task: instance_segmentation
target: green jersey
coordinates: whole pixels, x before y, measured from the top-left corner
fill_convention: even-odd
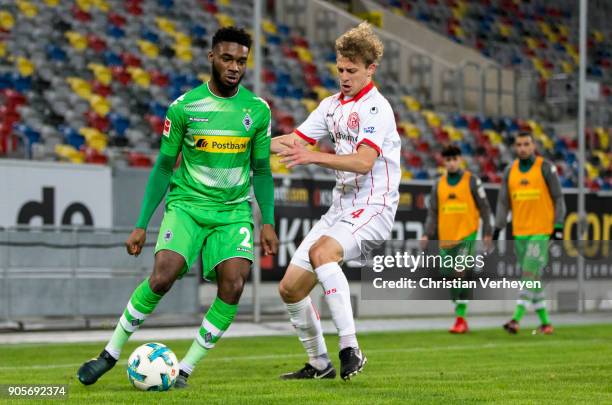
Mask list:
[[[235,96],[224,98],[217,96],[210,91],[207,82],[200,86],[186,93],[173,102],[168,109],[163,132],[160,152],[166,155],[175,156],[182,152],[180,166],[173,174],[167,199],[167,203],[179,200],[193,204],[199,207],[220,209],[249,200],[251,163],[261,159],[269,159],[271,134],[271,112],[266,102],[240,85]]]

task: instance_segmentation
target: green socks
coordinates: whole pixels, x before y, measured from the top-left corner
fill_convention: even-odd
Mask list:
[[[514,321],[519,322],[521,321],[526,312],[526,307],[524,304],[520,303],[521,304],[517,304],[514,314],[512,318]]]
[[[455,313],[457,317],[461,317],[464,318],[466,317],[467,309],[467,302],[461,301],[455,301]]]
[[[191,374],[197,363],[205,357],[208,351],[214,347],[216,343],[231,324],[237,312],[238,305],[227,304],[217,297],[209,309],[205,316],[196,338],[184,358],[180,364],[180,370],[184,370],[187,374]]]
[[[162,297],[152,291],[149,285],[149,279],[147,278],[135,289],[120,319],[110,340],[105,349],[112,356],[118,360],[121,350],[133,332],[135,332],[144,321],[148,315],[152,313]]]

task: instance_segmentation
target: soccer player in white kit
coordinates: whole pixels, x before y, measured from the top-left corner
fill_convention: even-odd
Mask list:
[[[390,235],[399,199],[400,165],[400,141],[393,112],[389,103],[374,86],[372,79],[383,53],[383,45],[368,23],[364,22],[337,38],[336,45],[340,92],[325,99],[293,133],[273,138],[271,151],[282,156],[281,160],[288,168],[298,165],[315,164],[336,170],[336,184],[333,190],[333,203],[329,210],[311,230],[297,249],[279,286],[280,294],[287,307],[291,321],[309,357],[309,362],[301,370],[281,376],[286,379],[333,378],[337,375],[328,355],[318,314],[312,304],[309,294],[317,283],[321,284],[335,325],[339,334],[341,377],[346,380],[360,372],[367,361],[358,344],[350,299],[349,283],[340,266],[340,262],[361,258],[361,241],[388,239]],[[329,136],[335,145],[335,155],[308,150],[305,146]]]

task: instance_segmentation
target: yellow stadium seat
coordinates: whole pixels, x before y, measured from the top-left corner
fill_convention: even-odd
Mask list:
[[[86,37],[77,32],[73,31],[68,31],[63,35],[65,35],[69,42],[72,47],[77,50],[81,51],[86,49],[88,45]]]
[[[456,26],[455,29],[455,36],[459,38],[464,38],[465,36],[465,32],[461,26]]]
[[[199,80],[201,80],[202,83],[208,82],[210,79],[210,74],[205,73],[201,73],[197,76]]]
[[[86,127],[79,129],[79,133],[85,137],[86,143],[88,146],[100,152],[106,149],[108,141],[107,136],[95,128]]]
[[[58,157],[61,160],[79,164],[84,162],[85,159],[84,154],[79,151],[73,147],[69,145],[61,144],[55,145],[55,152]]]
[[[557,25],[556,27],[560,34],[561,35],[567,37],[569,33],[569,29],[568,26],[564,25]]]
[[[313,88],[313,91],[317,94],[319,101],[320,101],[327,97],[331,95],[332,93],[324,87],[320,86],[317,86]]]
[[[298,58],[303,62],[312,63],[313,59],[313,57],[309,49],[302,47],[294,47],[294,49],[297,53],[298,54]]]
[[[6,57],[7,53],[6,48],[6,43],[2,41],[0,41],[0,58]]]
[[[610,157],[605,153],[600,150],[596,151],[593,151],[594,155],[598,157],[601,163],[601,167],[606,168],[608,168],[610,165]]]
[[[24,0],[17,0],[17,5],[20,12],[22,14],[29,18],[31,18],[35,17],[38,13],[38,9],[36,5],[28,1]]]
[[[433,128],[439,128],[441,124],[441,120],[439,116],[434,112],[429,110],[426,110],[422,113],[425,118],[429,126]]]
[[[89,12],[92,6],[93,1],[91,0],[76,0],[76,5],[82,10]]]
[[[586,162],[585,164],[585,168],[587,173],[587,178],[588,176],[589,180],[594,180],[598,178],[599,176],[599,169],[594,166],[590,163]]]
[[[570,62],[564,61],[561,64],[563,70],[565,74],[570,74],[574,72],[574,67]]]
[[[111,106],[109,101],[104,97],[97,94],[93,94],[88,100],[92,109],[100,116],[106,116],[110,111]]]
[[[579,55],[578,51],[576,47],[569,43],[568,43],[564,45],[568,54],[573,60],[576,65],[580,64],[579,63]]]
[[[193,53],[192,55],[191,47],[187,46],[181,46],[175,48],[175,51],[177,58],[187,62],[191,62],[193,58]]]
[[[600,43],[604,41],[605,39],[604,34],[600,31],[598,30],[594,30],[593,33],[594,40],[598,43]]]
[[[303,98],[302,103],[309,113],[316,109],[319,103],[315,100],[309,99],[304,99]]]
[[[532,50],[533,50],[537,49],[538,45],[537,41],[533,38],[532,37],[528,37],[525,39],[527,47]]]
[[[103,65],[94,63],[88,63],[88,67],[93,73],[97,81],[105,85],[110,85],[112,81],[112,74],[111,70],[107,67]]]
[[[105,0],[92,0],[92,5],[101,11],[106,12],[107,12],[110,10],[110,6],[108,2]]]
[[[401,173],[401,180],[406,181],[412,180],[413,178],[413,173],[408,169],[402,168]]]
[[[131,76],[133,81],[139,86],[145,88],[149,88],[151,79],[149,73],[141,68],[131,66],[126,69]]]
[[[446,131],[451,141],[455,142],[459,141],[463,139],[463,133],[456,128],[450,125],[445,125],[447,126],[443,126],[444,131]]]
[[[154,59],[152,58],[156,58],[159,54],[159,49],[156,45],[149,41],[143,40],[142,40],[137,41],[137,42],[141,52],[148,57]]]
[[[410,111],[417,112],[421,110],[421,106],[419,102],[414,98],[410,96],[405,96],[401,98],[405,105]]]
[[[44,0],[45,5],[49,6],[50,7],[55,7],[60,4],[60,0]]]
[[[75,93],[79,96],[85,99],[89,99],[92,95],[92,90],[91,86],[88,82],[83,79],[75,77],[70,77],[66,79],[72,90]]]
[[[176,46],[182,45],[183,46],[190,46],[191,44],[191,40],[190,36],[189,36],[184,33],[179,31],[174,33],[174,37]]]
[[[405,136],[412,139],[418,139],[420,136],[420,131],[418,127],[411,123],[409,122],[403,121],[399,123],[400,127],[404,129]]]
[[[0,10],[0,28],[5,31],[9,31],[14,27],[15,21],[15,20],[12,14],[7,11],[2,10],[1,12]]]
[[[17,69],[21,76],[25,77],[29,77],[30,76],[34,73],[35,67],[33,63],[28,59],[21,56],[17,58]]]
[[[597,127],[595,131],[595,132],[598,137],[600,146],[600,149],[605,150],[609,149],[610,142],[610,138],[609,134],[605,129],[601,127]]]
[[[216,16],[218,22],[221,27],[232,26],[236,25],[235,24],[235,20],[230,16],[226,14],[220,13],[218,13],[214,16]]]
[[[499,30],[500,34],[504,37],[509,37],[511,33],[511,26],[506,24],[500,23],[499,24]]]
[[[326,63],[326,68],[327,66],[328,70],[333,77],[338,77],[338,72],[336,63],[331,62],[327,62],[329,63]]]
[[[217,0],[219,4],[219,5],[223,6],[227,6],[226,7],[231,5],[231,1],[229,0]]]
[[[174,22],[166,18],[162,17],[158,17],[154,20],[156,20],[157,25],[160,30],[171,35],[175,33],[176,29]]]
[[[493,130],[486,130],[482,133],[489,138],[490,142],[494,145],[499,145],[503,142],[503,138],[497,131]]]
[[[275,23],[269,20],[265,19],[264,19],[262,23],[262,29],[264,33],[271,34],[276,34],[277,32],[277,27]]]

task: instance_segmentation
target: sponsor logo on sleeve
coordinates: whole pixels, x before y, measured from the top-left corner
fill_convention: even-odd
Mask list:
[[[376,132],[374,126],[368,126],[370,127],[365,127],[364,129],[364,133],[368,134],[372,134]]]
[[[369,111],[370,111],[370,114],[377,114],[379,110],[378,107],[374,106],[372,106]]]
[[[163,136],[169,137],[170,132],[172,123],[170,119],[166,117],[164,124],[163,132]]]

